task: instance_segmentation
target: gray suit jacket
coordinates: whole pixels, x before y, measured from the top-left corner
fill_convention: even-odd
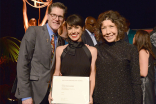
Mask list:
[[[22,98],[31,97],[33,98],[34,102],[34,104],[38,104],[42,101],[45,96],[48,89],[48,87],[51,81],[52,75],[54,71],[55,63],[55,53],[54,56],[52,63],[51,62],[51,47],[49,34],[47,29],[46,25],[43,26],[33,26],[29,27],[24,36],[21,42],[18,60],[17,65],[17,86],[15,96],[20,99]],[[58,44],[57,46],[64,44],[64,41],[58,35]]]

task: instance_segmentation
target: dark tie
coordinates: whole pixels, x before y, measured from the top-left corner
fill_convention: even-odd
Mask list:
[[[51,42],[52,54],[52,59],[54,54],[55,49],[55,45],[54,38],[54,33],[52,36]]]

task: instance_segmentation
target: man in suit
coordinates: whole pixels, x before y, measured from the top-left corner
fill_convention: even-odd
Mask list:
[[[130,44],[133,44],[133,40],[135,33],[136,35],[136,30],[132,30],[129,28],[130,24],[129,20],[126,19],[127,28],[126,32],[128,36],[128,40]]]
[[[88,44],[90,46],[94,46],[98,43],[97,42],[94,35],[96,21],[97,20],[93,17],[90,16],[86,18],[85,23],[85,29],[81,37],[83,42],[86,44]]]
[[[48,23],[43,26],[30,26],[26,32],[21,42],[18,60],[17,65],[17,86],[16,90],[15,95],[19,100],[19,103],[26,104],[48,104],[48,99],[49,91],[48,91],[50,84],[53,72],[54,72],[55,60],[55,51],[53,55],[52,50],[55,49],[56,49],[56,47],[64,44],[63,40],[57,33],[58,28],[62,25],[66,12],[67,9],[65,5],[59,2],[57,2],[50,5],[48,10],[47,19],[48,19]],[[53,44],[52,46],[51,43],[51,39],[53,39]],[[54,38],[51,37],[55,36],[54,37]],[[52,48],[53,45],[53,49]]]

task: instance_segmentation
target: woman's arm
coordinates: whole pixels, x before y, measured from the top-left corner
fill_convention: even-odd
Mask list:
[[[139,58],[140,70],[140,74],[142,77],[146,77],[148,73],[148,62],[149,56],[149,52],[144,49],[143,49],[139,51]]]
[[[93,103],[92,95],[94,90],[95,84],[95,80],[96,68],[95,64],[97,57],[97,49],[93,47],[89,46],[87,46],[89,49],[91,53],[92,57],[91,67],[90,80],[90,103]]]
[[[59,76],[60,71],[61,59],[61,55],[63,51],[63,46],[60,46],[56,48],[56,63],[55,70],[53,76]]]
[[[51,89],[52,87],[53,76],[59,76],[60,74],[61,58],[61,56],[64,49],[67,45],[63,45],[65,46],[60,46],[56,48],[56,64],[54,73],[52,77],[51,85]],[[52,99],[53,100],[51,95],[51,91],[50,91],[48,99],[49,100],[49,104],[51,104]]]
[[[52,77],[51,86],[51,90],[52,88],[53,76],[59,76],[60,70],[61,61],[60,60],[62,51],[61,53],[61,47],[62,46],[56,48],[56,64],[54,73]],[[51,104],[52,99],[53,100],[51,95],[51,91],[50,91],[48,99],[49,100],[49,104]]]

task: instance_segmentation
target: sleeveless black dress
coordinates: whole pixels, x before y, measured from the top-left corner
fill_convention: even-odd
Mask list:
[[[68,46],[63,50],[63,53],[66,53],[65,56],[61,56],[61,72],[62,76],[82,76],[89,77],[90,75],[90,69],[91,63],[89,58],[83,48],[82,48],[85,44],[82,42],[76,42],[70,41]]]
[[[150,55],[149,59],[148,72],[147,76],[143,78],[141,78],[142,84],[141,86],[143,91],[143,104],[155,104],[155,93],[154,88],[155,76],[154,65],[153,61],[153,57]]]

